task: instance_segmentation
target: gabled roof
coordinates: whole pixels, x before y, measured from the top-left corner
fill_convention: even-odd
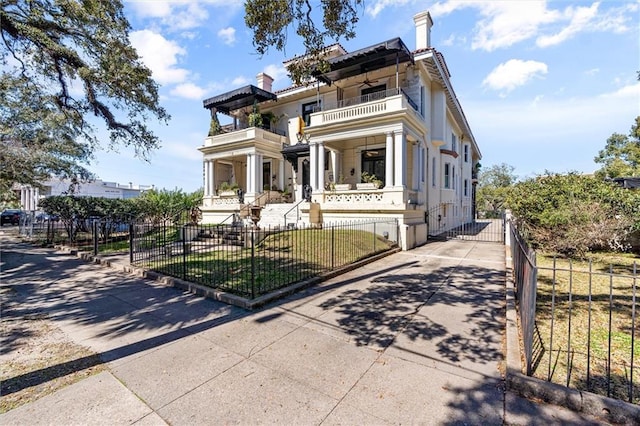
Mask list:
[[[229,114],[230,110],[235,110],[252,105],[256,102],[258,103],[270,100],[277,100],[277,96],[275,94],[259,88],[253,85],[248,85],[241,88],[233,90],[217,96],[207,99],[203,101],[204,108],[210,109],[215,108],[222,113]]]
[[[335,81],[377,70],[392,65],[409,61],[413,62],[413,56],[404,43],[400,38],[395,38],[384,42],[378,43],[350,53],[332,58],[328,60],[330,68],[329,72],[322,72],[317,69],[311,73],[319,80],[329,84]]]

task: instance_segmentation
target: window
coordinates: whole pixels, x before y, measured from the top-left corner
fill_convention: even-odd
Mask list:
[[[452,188],[452,189],[456,189],[456,179],[455,166],[452,166],[451,176]]]
[[[464,147],[464,162],[467,163],[469,159],[469,145],[465,144]]]
[[[306,127],[310,125],[310,115],[318,110],[320,106],[320,102],[310,102],[312,103],[307,103],[302,105],[302,117]]]
[[[432,157],[432,187],[435,187],[436,185],[436,157]]]
[[[451,146],[451,150],[455,152],[457,152],[457,137],[452,132],[451,138],[452,136]]]
[[[420,86],[420,111],[423,117],[426,117],[426,91],[424,86]]]
[[[445,163],[444,168],[444,188],[450,188],[450,165],[449,163]]]
[[[425,150],[424,148],[420,148],[420,159],[419,164],[420,170],[421,182],[424,183],[426,182],[426,167]]]
[[[379,149],[375,149],[363,150],[361,154],[361,171],[374,175],[383,182],[383,187],[385,183],[385,160],[386,148],[381,148]]]
[[[468,190],[468,179],[464,179],[463,187],[464,195],[464,196],[468,196],[469,195]]]

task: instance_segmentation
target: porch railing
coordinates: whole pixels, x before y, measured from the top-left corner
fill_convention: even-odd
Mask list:
[[[313,112],[327,111],[337,109],[353,106],[375,101],[402,94],[415,111],[419,112],[419,107],[406,93],[402,88],[393,88],[386,90],[341,100],[323,105],[314,107]]]

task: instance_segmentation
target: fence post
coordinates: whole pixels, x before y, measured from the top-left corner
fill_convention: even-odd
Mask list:
[[[132,222],[129,222],[129,263],[133,265],[134,257],[134,227]]]
[[[251,234],[251,291],[252,299],[255,299],[255,231],[256,230],[252,229],[250,230]]]
[[[96,256],[98,255],[98,221],[94,220],[92,224],[92,228],[93,246],[93,255]]]
[[[331,229],[331,270],[334,270],[335,266],[335,226],[332,226]]]
[[[376,248],[376,222],[374,222],[373,225],[373,251],[375,254]]]
[[[186,226],[188,225],[183,225],[182,228],[182,277],[185,281],[186,279],[186,241],[187,231]]]

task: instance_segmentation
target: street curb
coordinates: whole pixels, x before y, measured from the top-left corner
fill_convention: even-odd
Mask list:
[[[505,244],[506,256],[506,290],[507,322],[506,338],[507,352],[506,356],[507,366],[507,389],[525,398],[532,399],[538,399],[548,403],[566,408],[575,412],[582,413],[596,417],[611,424],[636,425],[640,424],[640,406],[620,400],[573,389],[522,374],[522,364],[514,288],[514,283],[512,279],[512,260],[509,246]]]
[[[116,262],[112,262],[99,256],[94,256],[90,253],[80,251],[61,246],[55,247],[88,262],[116,269],[142,278],[147,279],[172,287],[176,288],[207,298],[219,301],[248,310],[253,310],[261,307],[268,303],[299,291],[344,273],[355,269],[401,251],[401,248],[395,248],[332,271],[304,280],[254,299],[249,299],[226,292],[218,290],[199,284],[168,276],[142,268]]]

